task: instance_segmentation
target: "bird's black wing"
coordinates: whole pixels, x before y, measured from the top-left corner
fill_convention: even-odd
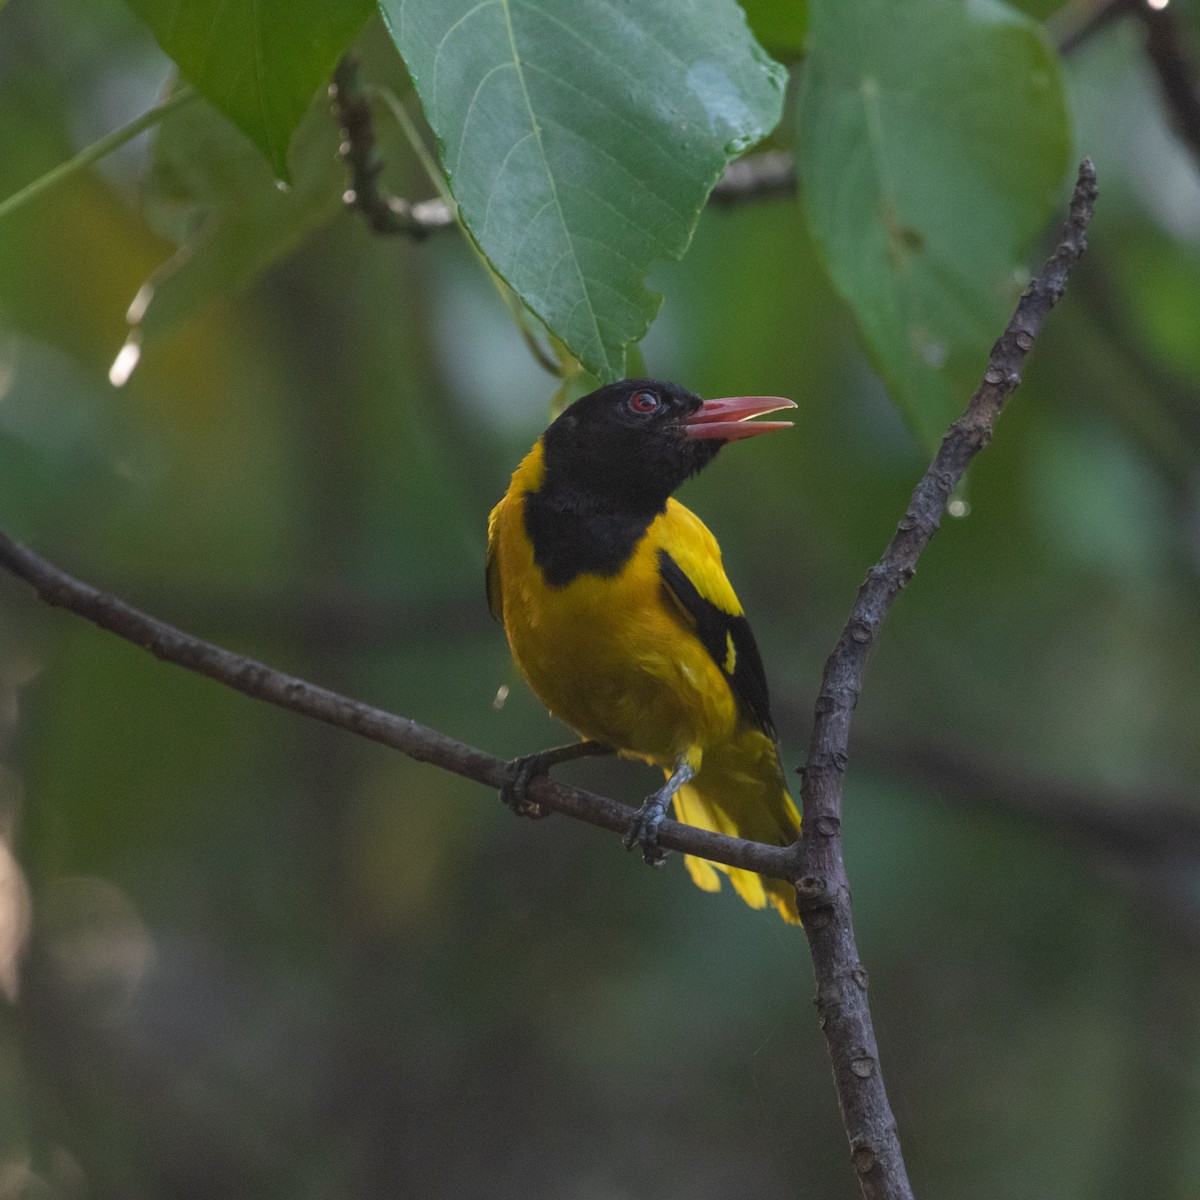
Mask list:
[[[768,689],[762,660],[749,624],[744,615],[728,613],[704,597],[689,577],[664,548],[658,550],[659,568],[665,599],[681,610],[692,629],[728,682],[742,716],[774,740],[775,734],[770,712]]]

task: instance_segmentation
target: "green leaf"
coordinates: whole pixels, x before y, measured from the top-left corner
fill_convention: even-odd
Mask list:
[[[129,311],[133,331],[109,377],[122,384],[137,361],[137,352],[211,303],[240,288],[295,247],[305,235],[341,210],[345,176],[337,151],[339,132],[323,101],[317,101],[299,126],[293,147],[294,178],[291,187],[281,188],[264,159],[221,114],[205,104],[193,105],[170,116],[161,127],[154,143],[146,192],[147,215],[158,232],[180,243],[180,250],[143,284]]]
[[[682,256],[708,193],[728,161],[769,132],[780,116],[785,73],[757,46],[734,0],[616,0],[578,5],[562,0],[381,0],[385,18],[418,90],[465,224],[498,273],[590,372],[607,381],[622,376],[625,347],[643,335],[661,302],[641,282],[651,263]]]
[[[1050,216],[1068,161],[1069,130],[1056,57],[1037,24],[994,0],[912,0],[900,6],[885,0],[811,0],[809,44],[799,103],[798,171],[809,225],[835,286],[852,308],[867,346],[908,421],[926,441],[935,441],[975,388],[991,342],[999,335],[1019,289],[1019,255]]]
[[[127,0],[128,4],[150,28],[164,51],[177,63],[183,76],[244,132],[268,158],[278,179],[289,180],[288,146],[293,133],[317,91],[327,83],[336,62],[357,35],[373,8],[369,0],[256,0],[246,3],[229,3],[225,0]]]

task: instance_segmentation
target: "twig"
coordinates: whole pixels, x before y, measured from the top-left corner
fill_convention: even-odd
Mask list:
[[[1157,76],[1166,106],[1173,117],[1177,131],[1200,168],[1200,77],[1193,56],[1188,50],[1186,33],[1175,10],[1167,3],[1153,4],[1146,0],[1105,0],[1072,28],[1067,29],[1058,39],[1059,54],[1068,55],[1120,17],[1133,17],[1144,27],[1146,54]]]
[[[1043,775],[986,753],[944,741],[936,742],[855,733],[854,751],[877,763],[879,769],[961,797],[967,806],[1017,817],[1070,842],[1142,870],[1177,864],[1193,867],[1200,863],[1200,813],[1190,795],[1163,789],[1126,792],[1100,786],[1088,786]]]
[[[1146,32],[1146,52],[1158,78],[1165,102],[1175,121],[1177,132],[1189,149],[1196,164],[1200,169],[1200,82],[1194,62],[1185,47],[1185,34],[1176,13],[1168,6],[1154,7],[1145,0],[1126,0],[1127,6],[1140,20]]]
[[[292,676],[177,629],[80,580],[0,532],[0,565],[30,585],[45,603],[66,609],[166,661],[207,676],[251,697],[308,716],[392,748],[420,762],[428,763],[498,790],[504,778],[506,762],[412,720],[379,709]],[[786,880],[791,865],[789,849],[730,837],[667,820],[661,828],[660,841],[666,847]],[[529,785],[530,796],[541,805],[619,834],[625,833],[634,812],[633,808],[540,776]]]
[[[1096,871],[1138,903],[1148,918],[1185,945],[1187,954],[1200,949],[1200,908],[1193,885],[1200,858],[1200,816],[1191,795],[1151,788],[1134,792],[1082,785],[1039,775],[1013,763],[957,745],[870,736],[858,731],[853,738],[856,758],[873,760],[879,770],[958,797],[965,807],[1021,820],[1061,840],[1073,853],[1088,851]]]
[[[1200,867],[1200,812],[1193,796],[1183,789],[1149,785],[1124,787],[1076,782],[1037,769],[1013,758],[947,737],[932,739],[897,730],[865,729],[859,723],[852,732],[851,755],[878,774],[956,796],[965,808],[1020,820],[1077,848],[1083,847],[1136,870],[1153,870],[1164,864]],[[795,694],[782,693],[773,707],[781,727],[800,719],[802,704]],[[1079,297],[1077,274],[1073,296]]]
[[[351,187],[343,195],[347,206],[361,211],[373,231],[386,235],[403,234],[419,240],[438,229],[457,225],[456,205],[444,173],[427,147],[406,108],[390,91],[380,88],[363,89],[355,58],[344,55],[337,67],[329,91],[344,137],[340,152],[350,171]],[[429,179],[439,194],[437,198],[414,204],[380,190],[378,179],[384,164],[375,151],[374,119],[370,105],[371,95],[381,100],[392,114]],[[562,378],[561,364],[541,344],[530,323],[530,314],[508,284],[498,275],[473,239],[468,242],[505,304],[535,362],[555,378]]]
[[[867,977],[859,958],[851,917],[850,898],[841,845],[841,803],[852,713],[858,698],[868,654],[896,595],[914,574],[917,560],[937,529],[946,503],[975,454],[987,444],[1002,406],[1020,382],[1020,367],[1048,313],[1063,293],[1070,270],[1082,254],[1096,195],[1095,173],[1090,160],[1081,164],[1067,222],[1057,249],[1025,291],[1005,331],[993,347],[982,382],[962,417],[951,426],[932,464],[912,494],[910,504],[882,558],[869,572],[836,647],[825,666],[806,764],[802,771],[803,833],[795,848],[798,901],[816,972],[818,1010],[827,1042],[853,1164],[867,1200],[911,1200],[912,1194],[878,1060],[878,1051],[867,999]]]
[[[1057,38],[1057,45],[1060,55],[1066,57],[1077,50],[1095,35],[1110,25],[1114,20],[1128,13],[1129,0],[1105,0],[1081,18],[1077,19],[1074,24],[1064,29]]]
[[[147,130],[161,123],[167,116],[198,98],[198,94],[188,85],[183,85],[159,105],[144,112],[120,128],[102,137],[0,202],[0,221],[52,187],[103,158]]]
[[[455,225],[455,217],[451,206],[441,197],[414,203],[386,193],[380,188],[378,178],[385,164],[375,151],[376,142],[373,115],[359,76],[357,61],[347,55],[338,64],[328,92],[344,138],[340,151],[350,173],[350,186],[343,197],[346,206],[361,212],[373,232],[390,235],[401,234],[419,240],[438,230]]]
[[[418,240],[455,224],[453,205],[444,196],[414,203],[386,192],[378,184],[384,163],[377,153],[373,118],[367,90],[360,79],[358,63],[352,56],[346,56],[338,63],[328,93],[344,136],[340,151],[350,173],[350,186],[343,196],[347,206],[360,212],[374,232],[385,235],[405,235]],[[730,207],[761,199],[795,195],[795,168],[791,154],[775,151],[753,155],[730,163],[709,196],[715,206]]]

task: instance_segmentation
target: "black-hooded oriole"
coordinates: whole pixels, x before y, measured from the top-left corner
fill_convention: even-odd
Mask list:
[[[572,404],[551,424],[519,466],[504,497],[491,513],[488,532],[487,587],[490,611],[503,624],[515,662],[532,689],[551,711],[586,741],[514,761],[504,798],[516,809],[529,809],[522,792],[530,776],[566,758],[609,750],[662,767],[668,782],[644,802],[624,839],[628,847],[638,841],[648,862],[658,863],[657,830],[672,799],[679,821],[772,844],[791,844],[799,833],[799,816],[783,782],[761,658],[744,612],[725,574],[717,541],[697,516],[670,496],[686,479],[709,463],[725,443],[790,425],[785,422],[746,423],[748,418],[795,405],[777,397],[740,397],[706,401],[679,386],[650,379],[631,379],[601,388]],[[783,882],[687,855],[685,862],[693,881],[705,891],[719,891],[721,871],[751,908],[774,905],[786,921],[798,922],[794,890]]]

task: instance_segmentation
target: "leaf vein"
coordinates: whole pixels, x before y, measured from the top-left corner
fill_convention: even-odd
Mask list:
[[[549,161],[529,93],[512,23],[511,0],[500,0],[504,13],[509,42],[523,97],[550,188],[552,199],[565,235],[569,253],[572,259],[579,284],[586,298],[588,294],[587,283],[575,252],[570,229],[566,221],[558,195],[556,182]],[[608,359],[597,321],[594,306],[588,299],[588,310],[595,336],[600,345],[600,354],[608,371],[614,371],[614,365]]]

